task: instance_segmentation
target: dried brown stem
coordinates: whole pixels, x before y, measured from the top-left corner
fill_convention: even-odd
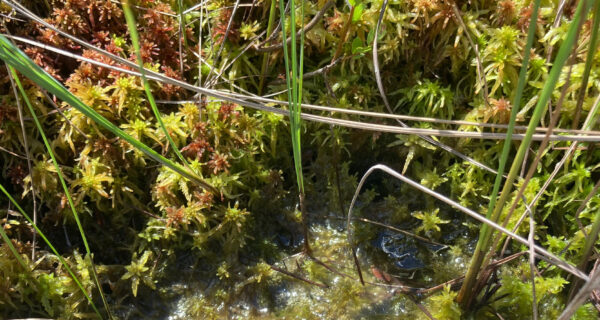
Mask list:
[[[270,268],[276,271],[291,277],[298,280],[305,282],[312,285],[317,286],[321,288],[327,288],[329,287],[325,284],[319,283],[305,278],[285,270],[272,265],[270,265]]]

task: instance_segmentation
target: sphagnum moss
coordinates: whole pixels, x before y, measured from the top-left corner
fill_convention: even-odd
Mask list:
[[[387,177],[374,177],[361,196],[354,228],[367,283],[364,287],[352,275],[353,265],[340,220],[357,185],[357,177],[375,163],[386,163],[424,185],[482,213],[494,194],[494,175],[422,143],[419,137],[373,133],[299,120],[300,103],[314,103],[362,111],[387,112],[378,97],[370,51],[382,3],[370,0],[336,3],[333,8],[322,2],[259,2],[252,6],[231,1],[212,1],[199,6],[193,1],[131,0],[139,41],[137,51],[120,4],[111,1],[57,0],[51,3],[27,1],[20,2],[55,27],[131,62],[128,70],[138,70],[136,61],[149,70],[145,79],[67,57],[39,47],[18,44],[28,57],[91,109],[87,114],[69,95],[49,96],[62,109],[57,112],[38,87],[22,76],[23,86],[51,146],[79,214],[109,307],[118,318],[164,317],[181,318],[296,318],[427,317],[413,301],[417,301],[437,318],[530,318],[533,305],[531,270],[524,255],[501,265],[466,310],[458,307],[456,285],[408,298],[390,291],[388,286],[399,282],[420,290],[464,275],[481,225]],[[554,108],[566,79],[566,72],[548,74],[559,48],[570,40],[565,35],[579,17],[583,24],[568,66],[573,66],[557,129],[578,128],[593,106],[600,91],[597,79],[600,56],[589,44],[598,20],[596,15],[575,15],[577,3],[567,3],[554,28],[558,3],[541,3],[533,34],[528,36],[534,7],[531,1],[506,0],[465,4],[432,0],[389,3],[383,18],[378,43],[382,81],[396,114],[497,124],[528,125],[545,83],[556,78],[557,88],[544,93]],[[102,305],[80,237],[50,157],[29,113],[21,129],[9,80],[2,67],[0,99],[0,182],[26,212],[32,212],[32,196],[40,200],[38,226],[56,251],[38,239],[35,259],[30,260],[34,230],[4,197],[0,201],[0,220],[6,237],[0,250],[0,306],[0,317],[87,317]],[[598,159],[595,144],[580,144],[534,206],[536,241],[575,265],[595,244],[584,242],[595,221],[599,197],[593,194],[580,211],[582,200],[594,189]],[[292,123],[278,115],[246,110],[242,106],[203,95],[198,97],[175,85],[155,81],[150,71],[160,72],[172,78],[220,89],[265,94],[291,102]],[[114,66],[124,65],[11,11],[12,1],[2,2],[3,33],[24,37]],[[540,319],[556,318],[565,307],[573,277],[543,261],[536,261],[535,292]],[[503,155],[503,143],[486,140],[441,138],[442,142],[493,168]],[[523,194],[530,201],[539,192],[570,143],[556,142],[549,147]],[[313,253],[337,273],[306,257],[297,257],[304,239],[296,207],[298,191],[305,193],[304,211]],[[376,221],[450,246],[438,252],[428,244],[365,221]],[[596,312],[587,303],[575,313],[577,319],[595,319]],[[506,127],[488,128],[473,124],[460,129],[506,133]],[[507,226],[513,229],[526,209],[519,203]],[[449,124],[411,122],[411,126],[443,129],[454,128]],[[408,271],[401,268],[406,257],[421,261],[423,266]],[[28,173],[23,138],[26,132],[33,166]],[[519,143],[506,143],[504,157],[509,162]],[[509,241],[506,255],[528,249]],[[217,189],[212,192],[193,182],[196,178]],[[18,59],[24,76],[33,67]],[[81,288],[68,275],[67,265],[81,282]],[[101,114],[107,121],[95,122],[90,114]],[[394,239],[394,246],[382,246],[381,239]],[[132,146],[117,130],[122,130],[138,147]],[[344,114],[343,119],[372,120]],[[507,192],[505,197],[514,202],[516,192]],[[525,235],[526,222],[516,230]],[[290,45],[269,50],[284,41]],[[549,111],[539,117],[546,124]],[[508,212],[498,209],[500,219]]]

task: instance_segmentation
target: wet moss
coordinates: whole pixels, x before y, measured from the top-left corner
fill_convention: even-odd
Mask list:
[[[194,94],[171,84],[151,83],[165,126],[192,169],[221,191],[213,195],[166,168],[157,167],[150,159],[67,105],[49,99],[31,81],[24,84],[56,152],[90,243],[102,290],[118,319],[154,318],[249,318],[348,319],[427,318],[415,302],[429,309],[437,319],[529,318],[535,302],[542,319],[555,319],[564,308],[572,278],[543,262],[538,262],[539,270],[549,268],[535,277],[537,301],[533,301],[530,268],[524,255],[495,269],[470,310],[460,310],[454,302],[457,286],[448,285],[426,290],[464,275],[480,231],[478,222],[392,178],[376,174],[369,178],[357,202],[351,226],[345,225],[347,211],[361,174],[374,164],[382,163],[478,212],[484,212],[495,176],[431,146],[415,135],[395,135],[303,122],[302,146],[311,244],[317,261],[302,254],[302,226],[294,189],[294,172],[288,122],[283,116],[246,109],[237,104]],[[402,1],[389,4],[378,41],[382,82],[396,114],[506,124],[524,46],[529,2],[504,0],[459,4],[467,31],[456,20],[451,6],[445,1]],[[234,15],[232,1],[211,1],[203,26],[198,27],[199,10],[186,14],[186,42],[180,55],[177,1],[135,0],[142,43],[142,58],[148,68],[187,82],[208,85],[207,79],[222,71],[214,89],[270,93],[281,100],[283,61],[278,50],[265,54],[254,49],[256,34],[261,40],[271,3],[258,1],[253,7],[241,6]],[[85,251],[53,167],[27,113],[23,129],[28,140],[32,167],[29,173],[16,101],[4,68],[0,72],[0,182],[31,213],[37,199],[38,224],[73,269],[97,306],[102,302],[90,275],[91,266],[81,253]],[[366,0],[353,18],[348,7],[339,2],[306,35],[305,70],[316,70],[329,64],[338,50],[342,59],[325,74],[305,79],[305,102],[365,111],[386,112],[373,77],[372,43],[382,1]],[[4,242],[0,247],[0,317],[92,318],[94,312],[59,261],[37,237],[34,258],[33,230],[4,198],[0,198],[0,224],[32,272],[25,272]],[[175,158],[152,113],[139,78],[21,43],[21,48],[46,71],[64,83],[72,93],[129,134],[167,157]],[[536,205],[536,241],[572,263],[578,263],[600,199],[596,194],[576,217],[579,205],[597,181],[600,152],[593,144],[583,142]],[[51,0],[21,2],[49,22],[101,48],[127,59],[134,55],[120,5],[109,1]],[[523,125],[549,69],[544,57],[560,40],[571,17],[569,12],[557,28],[551,27],[557,2],[543,2],[524,99],[525,108],[517,118]],[[48,28],[10,17],[11,11],[4,2],[0,7],[3,32],[23,36],[119,67],[96,51],[84,49]],[[496,167],[502,144],[494,140],[438,139],[490,167]],[[568,84],[564,75],[559,83],[567,86],[559,127],[571,128],[586,51],[578,50],[573,57],[573,74]],[[557,141],[547,152],[523,195],[532,199],[569,145]],[[600,87],[597,77],[600,55],[595,55],[582,113],[587,114]],[[366,285],[360,285],[346,233],[350,226]],[[468,33],[477,42],[484,72],[480,82]],[[592,319],[598,315],[589,303],[577,310],[576,319]],[[446,123],[412,122],[413,127],[447,129],[455,128]],[[506,226],[513,229],[526,209],[520,203]],[[324,1],[306,2],[306,16],[314,17]],[[590,38],[591,19],[584,24],[580,45]],[[510,243],[506,255],[526,250],[523,246]],[[505,131],[462,125],[459,130]],[[528,233],[528,216],[515,232]],[[489,88],[487,104],[480,98],[485,82]],[[282,40],[277,36],[269,41],[271,45]],[[196,3],[181,1],[187,9]],[[392,286],[410,286],[405,292]],[[328,117],[330,112],[311,111]]]

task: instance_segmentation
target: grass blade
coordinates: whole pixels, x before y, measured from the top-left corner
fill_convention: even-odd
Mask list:
[[[140,72],[145,92],[154,114],[172,149],[188,169],[190,168],[189,164],[183,155],[182,155],[172,139],[162,120],[162,118],[158,109],[148,81],[145,72],[144,63],[142,58],[140,44],[135,19],[128,0],[124,0],[122,4],[128,27],[131,38],[136,54]]]
[[[509,155],[512,142],[512,137],[516,122],[516,117],[520,108],[521,100],[527,79],[527,70],[529,62],[531,50],[535,37],[536,23],[530,23],[538,20],[537,19],[541,0],[536,0],[533,4],[525,49],[516,90],[512,103],[512,108],[507,132],[499,162],[498,168],[486,215],[486,218],[491,219],[493,212]],[[475,251],[465,277],[465,279],[457,297],[457,301],[465,306],[469,305],[472,295],[473,286],[482,264],[485,252],[483,250],[483,246],[486,238],[491,236],[488,226],[484,224],[480,230],[480,234]]]
[[[288,82],[288,95],[290,102],[290,108],[291,130],[293,149],[294,161],[294,165],[296,172],[297,182],[300,193],[304,195],[304,188],[302,171],[301,156],[300,115],[301,110],[299,104],[301,97],[302,83],[298,78],[303,63],[301,54],[299,62],[296,45],[296,28],[295,5],[295,0],[290,0],[290,21],[291,52],[288,56],[286,52],[286,60],[291,60],[291,87]],[[285,21],[282,21],[282,32],[283,36],[282,43],[286,43]],[[288,70],[286,77],[290,77],[290,63],[286,63],[286,70]],[[300,69],[297,63],[300,62]],[[281,8],[283,8],[282,1],[281,2]],[[282,20],[286,16],[282,15]],[[288,47],[284,46],[285,51]],[[301,47],[304,45],[302,41]]]
[[[290,21],[291,55],[288,51],[285,23],[285,8],[283,0],[280,0],[280,14],[282,33],[282,40],[286,73],[286,81],[288,92],[289,110],[294,167],[296,174],[297,182],[299,193],[299,199],[304,237],[304,246],[307,253],[312,257],[308,236],[308,229],[305,218],[304,199],[305,193],[303,180],[301,156],[301,106],[302,92],[304,31],[303,24],[300,34],[300,56],[298,57],[296,46],[296,27],[295,0],[290,0]],[[303,3],[301,0],[301,21],[303,21],[304,11]]]
[[[258,91],[259,95],[262,95],[262,91],[264,86],[265,77],[267,76],[267,72],[269,60],[268,61],[270,53],[264,53],[262,58],[261,73],[261,78],[260,76]],[[271,0],[270,3],[269,15],[268,20],[266,33],[266,37],[268,40],[273,31],[274,24],[276,11],[276,0]],[[265,45],[269,45],[269,42],[266,42]]]
[[[353,234],[351,226],[352,216],[353,210],[359,195],[364,185],[366,180],[371,174],[377,170],[382,171],[423,193],[433,197],[455,208],[478,221],[491,227],[511,237],[520,243],[529,246],[530,244],[528,240],[490,220],[484,217],[478,213],[443,195],[424,186],[408,178],[383,164],[378,164],[369,168],[360,180],[356,189],[349,208],[346,221],[349,227],[347,232],[348,242],[352,248],[354,245],[352,239]],[[553,264],[562,269],[583,280],[588,281],[589,277],[584,273],[559,257],[538,245],[534,243],[535,252],[537,257]]]
[[[600,27],[600,2],[596,1],[594,11],[593,25],[591,28],[591,34],[584,70],[582,77],[582,81],[577,101],[575,115],[572,124],[572,128],[576,128],[579,124],[582,108],[588,85],[592,66],[594,61],[593,57],[596,52],[597,43],[598,39],[598,35]]]
[[[549,75],[548,79],[545,83],[530,121],[524,138],[518,150],[501,193],[496,202],[496,197],[502,177],[509,150],[512,133],[511,124],[514,129],[514,119],[517,105],[520,101],[525,82],[526,66],[524,61],[521,71],[517,91],[515,97],[515,104],[511,113],[511,121],[502,154],[498,173],[492,193],[486,217],[492,221],[497,222],[503,207],[509,195],[534,132],[543,114],[558,80],[562,69],[575,45],[580,22],[589,9],[588,1],[580,1],[568,31],[567,36],[560,48]],[[492,231],[485,224],[481,230],[479,239],[470,265],[457,299],[464,306],[468,306],[472,297],[473,293],[471,292],[485,255],[489,250]],[[528,44],[533,41],[539,6],[539,0],[534,3],[528,35]],[[526,50],[527,58],[530,50]]]
[[[2,191],[10,201],[25,218],[33,227],[37,233],[44,241],[59,260],[65,268],[73,280],[79,288],[99,318],[102,318],[101,314],[77,277],[62,256],[58,252],[51,243],[45,235],[37,226],[29,216],[16,201],[4,187],[1,183],[0,186],[0,191]]]
[[[56,157],[53,151],[32,105],[28,97],[14,68],[9,67],[11,76],[14,80],[26,104],[45,145],[46,149],[50,156],[59,178],[62,187],[64,191],[81,236],[91,267],[94,280],[103,302],[109,318],[112,318],[107,302],[98,278],[94,263],[93,264],[92,254],[80,220],[70,193],[67,186],[61,169],[56,159]]]

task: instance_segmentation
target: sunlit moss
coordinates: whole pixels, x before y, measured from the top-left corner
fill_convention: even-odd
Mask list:
[[[420,289],[463,276],[481,225],[394,179],[371,176],[357,199],[352,226],[344,225],[348,207],[361,174],[374,163],[386,163],[418,182],[478,212],[485,212],[494,176],[434,147],[415,135],[390,135],[307,122],[302,127],[310,237],[314,256],[341,273],[334,272],[299,252],[301,241],[300,211],[296,209],[289,128],[284,115],[252,111],[239,105],[190,92],[176,86],[151,81],[167,131],[194,171],[220,191],[212,194],[166,168],[161,168],[135,148],[104,130],[81,113],[58,101],[59,114],[38,87],[25,83],[64,171],[91,245],[102,288],[115,312],[124,318],[267,318],[344,319],[386,317],[425,318],[411,300],[386,288],[360,284],[345,231],[350,227],[365,280],[383,285],[398,281]],[[465,30],[448,2],[433,0],[391,1],[384,14],[378,40],[379,75],[394,112],[433,118],[506,124],[522,59],[530,2],[506,0],[459,7]],[[181,55],[177,2],[139,0],[137,14],[145,67],[170,77],[217,90],[274,94],[284,88],[281,51],[261,52],[255,48],[279,44],[280,34],[260,45],[251,39],[263,41],[270,1],[257,1],[253,7],[239,6],[234,16],[232,1],[210,1],[208,16],[194,9],[186,13]],[[323,15],[306,35],[304,58],[306,72],[322,68],[338,58],[334,67],[304,80],[304,102],[357,110],[387,112],[373,77],[373,40],[382,2],[367,0],[356,4],[354,17],[339,3]],[[24,122],[33,168],[29,174],[20,120],[8,77],[0,77],[0,180],[30,213],[37,198],[38,223],[80,277],[86,292],[99,302],[98,291],[90,277],[90,263],[79,254],[83,248],[66,213],[66,197],[59,189],[56,173],[26,112]],[[92,310],[72,280],[37,238],[33,260],[33,229],[0,198],[0,222],[33,272],[25,273],[3,243],[0,249],[0,317],[86,318]],[[160,130],[137,77],[23,45],[28,55],[81,99],[133,137],[166,156],[173,155],[164,133]],[[460,310],[454,302],[456,293],[449,286],[428,296],[414,295],[439,319],[478,318],[529,318],[535,302],[543,319],[555,319],[564,308],[570,279],[553,266],[535,278],[537,301],[532,301],[529,265],[522,259],[503,265],[494,280],[495,294],[478,296],[473,310]],[[573,263],[579,262],[586,236],[600,203],[596,195],[575,219],[581,200],[594,188],[598,159],[594,144],[582,144],[535,206],[536,241]],[[124,59],[134,55],[119,3],[108,1],[22,1],[50,23]],[[527,77],[528,82],[517,121],[525,124],[551,66],[546,60],[551,46],[561,44],[571,17],[570,4],[558,27],[551,27],[558,3],[544,1]],[[592,20],[585,21],[570,73],[561,75],[558,85],[567,87],[558,127],[571,128],[581,86]],[[122,67],[94,50],[83,49],[47,28],[17,19],[3,17],[5,32],[26,37],[111,65]],[[495,169],[502,142],[460,138],[439,140]],[[558,141],[546,152],[523,194],[531,201],[569,145]],[[599,91],[598,70],[600,54],[595,54],[582,112],[587,115]],[[393,253],[382,251],[380,236],[401,234],[365,219],[407,231]],[[416,128],[472,130],[501,133],[505,130],[424,122],[406,122]],[[395,264],[402,255],[412,255],[424,265],[407,272]],[[306,24],[318,12],[324,1],[305,3]],[[598,316],[589,303],[580,308],[574,318],[589,319]],[[506,226],[512,230],[526,210],[521,201]],[[449,246],[443,249],[408,234],[413,233]],[[528,215],[516,232],[528,232]],[[526,249],[510,242],[509,253]],[[13,14],[3,2],[1,9],[5,17]],[[554,107],[562,92],[554,91],[552,103]],[[480,55],[483,71],[480,75],[476,52]],[[265,62],[265,75],[256,67]],[[482,100],[486,85],[489,101]],[[537,262],[541,270],[550,264]],[[355,117],[335,114],[344,120]],[[298,278],[277,271],[286,270]]]

